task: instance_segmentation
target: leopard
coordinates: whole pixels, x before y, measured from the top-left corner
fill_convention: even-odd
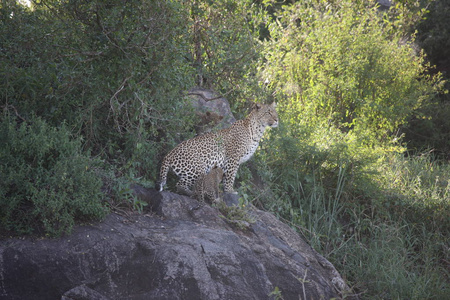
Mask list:
[[[214,203],[218,203],[220,200],[220,194],[219,185],[223,178],[223,169],[215,165],[209,173],[204,174],[200,175],[196,182],[194,186],[193,196],[199,201],[203,204],[207,200],[210,204]]]
[[[246,118],[234,122],[230,127],[196,136],[190,139],[183,141],[174,148],[163,158],[160,169],[159,190],[161,193],[166,184],[168,172],[171,170],[176,174],[179,179],[176,185],[177,192],[189,196],[193,195],[192,187],[201,175],[210,172],[212,168],[216,165],[223,170],[223,185],[225,193],[238,194],[234,189],[234,183],[239,166],[249,160],[253,155],[257,149],[267,127],[278,127],[278,115],[276,109],[276,102],[269,104],[256,103]]]

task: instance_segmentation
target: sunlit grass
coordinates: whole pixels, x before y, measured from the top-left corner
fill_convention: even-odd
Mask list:
[[[449,253],[449,238],[450,220],[449,191],[450,167],[427,156],[405,157],[399,154],[392,154],[378,165],[378,172],[359,182],[357,186],[351,186],[353,178],[348,170],[339,167],[332,185],[329,177],[326,186],[321,179],[314,179],[307,188],[301,179],[291,183],[291,193],[287,194],[281,189],[275,192],[279,195],[278,200],[266,202],[266,207],[288,222],[304,236],[314,248],[327,257],[336,267],[345,279],[363,299],[443,299],[450,293],[448,264],[450,260]]]
[[[424,223],[429,229],[448,232],[450,229],[450,165],[433,159],[430,155],[422,155],[411,157],[406,157],[399,155],[394,155],[386,159],[386,163],[382,165],[382,171],[383,177],[380,183],[384,188],[385,196],[384,201],[386,205],[390,206],[392,210],[412,222],[417,224]]]

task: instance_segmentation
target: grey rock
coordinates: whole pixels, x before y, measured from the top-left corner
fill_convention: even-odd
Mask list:
[[[254,209],[252,213],[255,221],[245,230],[230,226],[217,209],[207,205],[199,206],[196,200],[168,192],[160,192],[139,188],[139,197],[149,202],[148,209],[144,214],[131,214],[127,215],[111,214],[102,222],[77,226],[71,235],[55,239],[38,238],[9,238],[0,240],[0,299],[65,299],[97,299],[101,300],[112,299],[223,299],[232,300],[253,299],[257,300],[274,299],[270,294],[277,286],[285,300],[294,299],[323,299],[340,298],[348,292],[348,287],[331,263],[316,252],[292,229],[269,213]]]
[[[383,6],[387,7],[391,7],[392,5],[392,1],[390,0],[377,0],[378,3]]]
[[[227,206],[239,206],[239,196],[238,194],[228,193],[224,193],[223,198],[223,199]]]
[[[200,119],[200,121],[196,127],[196,132],[199,134],[228,127],[236,121],[232,113],[228,100],[211,90],[196,87],[191,89],[186,94],[192,99],[191,103]]]

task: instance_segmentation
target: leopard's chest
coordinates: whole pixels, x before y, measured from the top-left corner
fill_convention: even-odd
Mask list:
[[[244,152],[242,157],[240,158],[239,163],[241,164],[249,160],[255,152],[259,145],[259,142],[254,142],[250,144],[246,147],[246,148]]]

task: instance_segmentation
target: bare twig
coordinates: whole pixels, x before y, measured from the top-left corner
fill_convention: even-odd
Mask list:
[[[306,278],[307,274],[307,269],[305,269],[305,273],[303,279],[299,279],[301,278],[297,279],[301,282],[303,290],[303,300],[306,300],[307,299],[306,296],[305,283],[307,282]]]
[[[117,99],[117,95],[124,89],[126,85],[128,80],[132,77],[131,76],[124,79],[124,80],[117,91],[114,93],[110,99],[110,108],[113,113],[113,117],[119,133],[121,133],[120,125],[117,116],[117,114],[114,108],[113,100],[116,99]],[[118,105],[118,109],[120,110],[123,105]]]
[[[9,111],[7,110],[12,109],[14,112],[16,116],[17,117],[24,122],[26,122],[26,119],[21,116],[18,112],[15,106],[14,106],[10,104],[7,104],[3,106],[3,110],[5,111]]]

